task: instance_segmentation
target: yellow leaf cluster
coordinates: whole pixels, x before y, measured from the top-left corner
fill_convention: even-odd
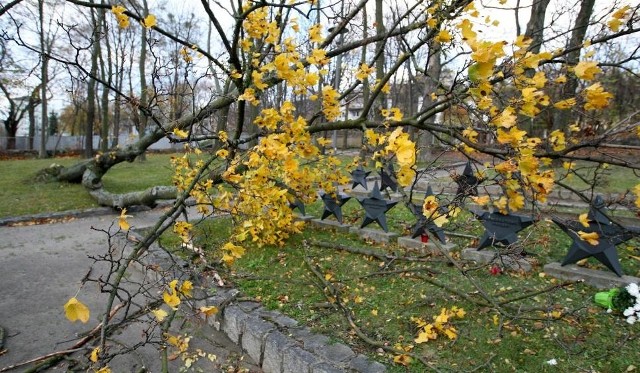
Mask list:
[[[625,6],[615,11],[612,15],[611,19],[607,23],[608,27],[614,32],[619,32],[620,26],[624,24],[624,19],[626,19],[631,8],[629,5],[625,5]]]
[[[125,14],[126,10],[123,6],[117,5],[119,6],[112,6],[111,12],[114,14],[118,23],[119,27],[124,29],[128,27],[130,23],[129,21],[129,17]]]
[[[640,208],[640,183],[633,188],[633,192],[636,196],[635,202],[634,203],[637,208]]]
[[[440,314],[433,316],[433,322],[427,322],[421,318],[412,317],[411,321],[417,325],[418,329],[418,336],[414,340],[416,344],[425,343],[431,340],[435,340],[440,335],[453,339],[457,338],[457,331],[450,322],[455,318],[462,319],[466,314],[465,309],[454,306],[450,309],[442,308]]]
[[[222,247],[223,255],[222,259],[227,265],[231,265],[235,260],[235,259],[240,258],[244,255],[245,251],[243,247],[236,245],[230,242],[228,242]]]
[[[333,121],[337,119],[340,115],[340,105],[339,100],[340,94],[331,86],[326,85],[322,87],[322,111],[328,121]]]
[[[441,43],[446,43],[451,41],[452,40],[452,36],[448,30],[444,29],[443,29],[435,36],[434,40]]]
[[[361,64],[357,71],[355,75],[358,80],[362,81],[366,79],[375,71],[375,67],[367,65],[368,64],[362,63],[364,64]]]
[[[142,26],[147,29],[149,29],[157,25],[157,20],[155,16],[151,14],[150,14],[141,21]]]
[[[577,77],[584,80],[591,80],[595,79],[595,75],[603,71],[598,67],[598,63],[594,61],[580,61],[574,68],[574,72]]]
[[[613,98],[613,95],[610,93],[605,91],[599,82],[584,89],[583,93],[585,100],[584,108],[587,110],[592,110],[603,109],[609,106],[609,100]]]
[[[386,121],[393,121],[397,122],[402,120],[403,119],[403,115],[402,111],[398,108],[396,107],[392,107],[394,108],[386,109],[382,109],[381,112],[382,115]]]

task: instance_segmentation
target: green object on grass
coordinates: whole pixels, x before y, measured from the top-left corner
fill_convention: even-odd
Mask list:
[[[603,292],[599,292],[594,295],[594,299],[595,303],[605,308],[610,309],[614,309],[613,301],[614,297],[621,291],[617,289],[612,289],[608,291]]]

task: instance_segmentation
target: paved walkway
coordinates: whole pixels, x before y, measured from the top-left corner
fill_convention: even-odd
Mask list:
[[[0,349],[0,372],[7,367],[54,352],[67,349],[75,343],[80,335],[99,323],[98,318],[104,306],[106,295],[100,294],[95,283],[87,283],[76,297],[91,309],[91,319],[87,324],[71,323],[65,318],[63,306],[68,299],[76,294],[93,261],[88,257],[105,253],[107,246],[106,235],[93,229],[107,229],[113,224],[117,224],[117,213],[106,215],[74,219],[53,224],[12,227],[0,227],[0,325],[4,330],[4,345]],[[203,324],[185,322],[186,332],[196,336],[190,345],[216,355],[218,359],[214,362],[201,360],[201,366],[206,372],[227,371],[229,365],[245,367],[254,373],[260,371],[248,356],[244,356],[236,345],[224,335]],[[139,371],[144,367],[151,372],[160,372],[160,361],[158,351],[149,345],[111,363],[114,372],[130,372]],[[146,212],[132,213],[129,220],[133,228],[151,227],[162,212],[160,208]],[[139,341],[143,330],[140,325],[133,325],[113,338],[123,346],[129,346]],[[72,361],[64,360],[54,368],[59,371],[73,369]],[[171,371],[176,371],[181,362],[177,358]],[[23,371],[27,368],[23,366],[10,371]],[[73,358],[83,358],[77,354]],[[80,353],[88,354],[89,350]],[[128,276],[136,276],[135,272]]]

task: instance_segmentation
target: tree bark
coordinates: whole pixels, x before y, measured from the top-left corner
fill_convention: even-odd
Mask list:
[[[84,158],[89,158],[93,157],[94,146],[93,141],[93,136],[94,126],[96,122],[96,79],[90,78],[88,82],[87,91],[87,119],[85,125],[85,141],[83,153]],[[98,57],[100,53],[100,45],[99,40],[100,36],[101,24],[96,22],[95,17],[95,10],[91,8],[91,16],[93,25],[93,32],[92,39],[93,45],[92,49],[90,73],[92,78],[96,76],[98,67]]]
[[[533,53],[539,53],[543,42],[543,35],[545,23],[546,10],[550,0],[534,0],[533,5],[532,3],[530,18],[525,32],[525,36],[533,39],[529,50]]]
[[[566,55],[566,66],[575,66],[579,61],[582,46],[593,10],[595,0],[582,0],[579,12],[576,19],[568,47],[569,49],[574,48]],[[554,116],[552,126],[552,130],[563,129],[567,127],[572,118],[570,110],[556,110]],[[562,88],[560,100],[568,99],[575,96],[576,90],[578,86],[578,81],[575,75],[567,74],[567,81]]]
[[[39,18],[40,28],[39,36],[40,40],[41,72],[41,112],[39,157],[42,158],[47,158],[48,156],[46,149],[47,129],[48,120],[47,115],[47,103],[46,90],[48,82],[48,50],[44,30],[44,0],[39,0],[38,4],[39,6]]]

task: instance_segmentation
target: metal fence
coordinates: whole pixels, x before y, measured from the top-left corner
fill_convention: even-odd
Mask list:
[[[46,143],[46,151],[59,151],[82,150],[84,146],[85,136],[71,136],[63,135],[61,136],[48,136]],[[33,148],[29,148],[29,136],[17,136],[15,139],[15,150],[21,151],[32,150],[38,150],[40,147],[40,137],[34,137],[33,142]],[[166,137],[151,145],[150,149],[157,150],[179,149],[183,146],[179,144],[172,144]],[[137,136],[122,135],[117,138],[119,146],[126,146],[138,140]],[[7,150],[8,137],[0,137],[0,150]],[[100,136],[94,135],[93,140],[94,148],[99,149],[100,145]],[[113,142],[113,138],[109,138],[110,146]]]

